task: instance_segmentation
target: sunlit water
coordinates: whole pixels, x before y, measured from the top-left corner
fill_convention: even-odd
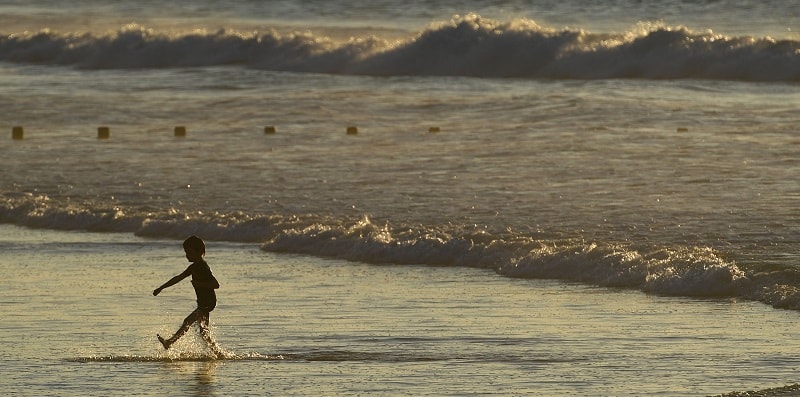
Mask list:
[[[172,331],[193,307],[193,293],[188,282],[175,286],[154,298],[150,290],[185,267],[179,242],[111,235],[33,231],[3,226],[2,231],[4,283],[2,297],[4,324],[0,336],[3,358],[3,392],[24,395],[356,395],[369,394],[392,395],[708,395],[729,391],[781,385],[795,377],[798,366],[794,312],[772,310],[761,304],[723,300],[695,300],[649,296],[640,293],[537,280],[514,280],[476,269],[382,266],[264,253],[251,245],[209,243],[207,258],[222,286],[212,320],[216,340],[227,352],[227,359],[211,359],[194,329],[168,353],[161,350],[154,333]]]
[[[248,1],[82,2],[10,1],[0,4],[0,130],[0,211],[2,234],[2,382],[11,393],[77,395],[95,394],[302,395],[391,394],[704,395],[796,384],[795,325],[800,308],[799,138],[800,66],[799,8],[786,1],[558,1],[458,2]],[[176,286],[154,299],[150,291],[187,266],[178,243],[192,233],[209,241],[208,260],[223,285],[212,319],[217,340],[229,351],[225,359],[211,360],[198,339],[189,338],[166,355],[153,336],[173,331],[194,306],[190,285]],[[23,139],[10,139],[14,126],[24,127]],[[109,139],[97,139],[100,126],[110,127]],[[175,126],[186,127],[186,137],[174,137]]]

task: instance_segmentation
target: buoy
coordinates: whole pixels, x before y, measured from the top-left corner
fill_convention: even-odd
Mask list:
[[[268,126],[264,127],[264,133],[267,134],[275,134],[276,132],[276,128],[273,126]]]
[[[174,136],[177,137],[185,137],[186,135],[186,130],[185,126],[176,126],[174,129]]]
[[[684,127],[679,127],[678,129],[677,127],[677,132],[688,132],[689,130],[688,128]]]
[[[16,126],[12,127],[12,139],[17,140],[22,140],[24,135],[24,131],[22,126]]]
[[[438,127],[430,127],[428,130],[429,133],[436,133],[440,132],[440,128]]]
[[[354,126],[348,126],[346,130],[347,135],[357,135],[358,133],[358,128]]]
[[[100,126],[102,127],[98,127],[98,139],[109,139],[110,137],[110,131],[109,127],[105,126]]]

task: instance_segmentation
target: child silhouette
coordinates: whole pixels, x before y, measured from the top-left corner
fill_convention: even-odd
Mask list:
[[[209,313],[216,307],[216,295],[214,290],[219,288],[219,284],[208,265],[203,258],[205,251],[205,245],[202,239],[196,236],[191,236],[184,241],[183,246],[187,260],[192,263],[183,272],[169,280],[152,292],[155,297],[164,289],[174,285],[191,275],[191,282],[194,288],[197,298],[198,307],[186,317],[181,326],[172,337],[165,339],[159,335],[156,336],[166,350],[188,331],[189,327],[197,321],[201,335],[215,354],[219,354],[220,350],[209,334]]]

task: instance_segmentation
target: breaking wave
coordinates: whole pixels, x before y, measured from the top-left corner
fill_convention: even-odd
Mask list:
[[[175,209],[158,212],[145,212],[117,207],[62,205],[51,203],[47,197],[28,194],[5,198],[0,204],[0,222],[35,228],[100,232],[124,232],[146,237],[181,239],[190,234],[202,235],[206,240],[259,243],[264,251],[303,254],[376,264],[403,265],[452,266],[489,269],[507,277],[565,280],[615,288],[625,288],[663,295],[720,298],[736,298],[758,301],[780,308],[800,310],[800,271],[791,267],[767,269],[763,266],[738,264],[725,258],[725,254],[705,246],[639,245],[627,242],[588,241],[578,238],[563,238],[530,235],[509,231],[501,234],[475,228],[453,225],[396,225],[375,223],[367,216],[356,220],[317,215],[252,215],[241,213],[184,213]]]
[[[70,66],[87,69],[119,69],[164,68],[235,65],[262,70],[381,76],[467,76],[489,78],[593,79],[626,78],[653,79],[699,79],[800,82],[800,42],[762,37],[732,37],[655,24],[643,24],[628,32],[616,34],[597,34],[578,29],[558,30],[541,26],[531,20],[495,21],[471,14],[432,25],[414,36],[403,40],[393,40],[372,36],[355,37],[342,41],[308,32],[280,33],[276,31],[246,33],[228,30],[213,32],[168,33],[153,31],[137,25],[129,25],[112,34],[58,33],[47,30],[6,35],[0,39],[0,61],[18,63]]]

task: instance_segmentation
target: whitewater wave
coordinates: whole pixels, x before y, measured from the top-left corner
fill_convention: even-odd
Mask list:
[[[259,243],[264,251],[303,254],[376,264],[404,265],[451,266],[489,269],[508,277],[564,280],[608,287],[633,289],[661,295],[718,298],[735,298],[758,301],[780,308],[800,310],[800,271],[791,267],[771,268],[755,265],[740,265],[707,246],[639,245],[628,242],[585,241],[580,238],[543,237],[509,231],[494,234],[484,229],[454,225],[396,225],[375,223],[368,216],[355,220],[311,214],[305,215],[254,215],[242,213],[185,213],[175,209],[158,212],[147,212],[117,207],[104,208],[94,203],[85,207],[52,203],[46,196],[21,194],[16,197],[6,197],[0,204],[0,222],[27,227],[98,232],[125,232],[148,237],[181,239],[195,233],[208,240]]]
[[[398,41],[372,36],[354,37],[344,42],[309,32],[280,33],[276,31],[246,33],[228,30],[213,32],[161,33],[136,25],[129,25],[112,34],[58,33],[46,30],[7,35],[0,39],[0,61],[18,63],[70,66],[87,69],[137,69],[237,65],[262,70],[381,76],[465,76],[493,78],[590,79],[628,78],[655,79],[703,79],[794,82],[800,81],[800,41],[767,38],[732,37],[655,24],[640,24],[636,29],[620,34],[594,34],[578,29],[558,30],[540,26],[533,20],[496,21],[470,14],[454,17],[448,22],[434,24],[413,37]]]

